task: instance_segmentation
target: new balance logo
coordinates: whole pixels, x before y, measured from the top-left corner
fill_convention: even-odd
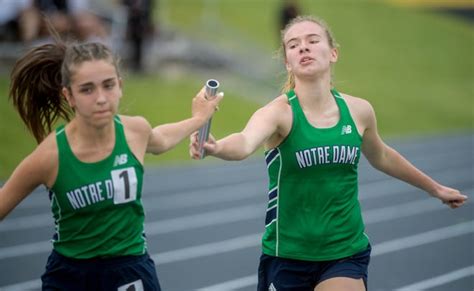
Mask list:
[[[114,165],[113,165],[114,167],[120,165],[126,164],[128,160],[128,155],[126,154],[120,154],[122,155],[117,155],[115,158]]]
[[[351,125],[344,125],[342,128],[341,135],[350,134],[352,133],[352,129]]]
[[[274,283],[271,283],[268,290],[271,291],[277,291],[277,290],[273,284]]]
[[[117,291],[144,291],[144,288],[142,280],[141,279],[130,283],[126,284],[122,286],[118,287]]]

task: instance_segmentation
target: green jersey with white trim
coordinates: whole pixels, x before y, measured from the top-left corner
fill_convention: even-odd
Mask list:
[[[365,249],[369,242],[365,232],[358,197],[358,163],[360,158],[362,138],[359,134],[346,103],[342,96],[335,90],[331,91],[339,108],[340,118],[335,126],[328,128],[316,128],[308,122],[294,91],[292,89],[286,94],[293,113],[293,123],[289,134],[279,146],[265,152],[265,156],[269,178],[269,200],[266,214],[265,233],[262,240],[264,254],[286,258],[313,261],[334,260],[352,255]]]
[[[123,125],[117,115],[114,119],[115,133],[115,145],[111,154],[103,160],[92,163],[86,163],[79,160],[72,151],[68,142],[64,126],[59,127],[56,131],[56,138],[59,155],[59,166],[57,178],[53,186],[50,190],[50,196],[56,231],[53,240],[54,249],[59,253],[67,257],[81,259],[100,257],[109,257],[129,255],[143,255],[146,251],[146,241],[144,233],[144,211],[141,201],[142,186],[144,169],[142,165],[130,150],[125,137]]]

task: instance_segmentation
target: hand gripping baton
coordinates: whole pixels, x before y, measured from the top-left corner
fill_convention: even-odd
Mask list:
[[[208,139],[209,134],[211,125],[212,117],[199,129],[198,134],[198,144],[200,155],[200,159],[203,159],[205,155],[205,151],[203,147],[204,144]],[[216,95],[218,87],[219,87],[219,83],[217,80],[213,79],[209,79],[206,83],[206,99]]]

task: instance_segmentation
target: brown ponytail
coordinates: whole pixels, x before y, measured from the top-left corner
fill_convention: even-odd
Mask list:
[[[11,74],[10,99],[24,122],[39,144],[52,130],[52,126],[59,117],[69,122],[73,115],[73,111],[62,94],[62,88],[70,88],[75,66],[87,61],[98,60],[106,60],[115,67],[118,77],[120,77],[119,62],[118,57],[114,55],[108,47],[100,43],[88,43],[67,45],[56,38],[55,43],[43,45],[32,49],[16,62]]]
[[[61,68],[66,52],[66,45],[60,42],[43,45],[33,48],[17,61],[11,73],[11,82],[9,96],[14,106],[29,130],[34,136],[38,144],[50,133],[55,122],[58,118],[62,118],[67,121],[71,120],[72,111],[61,92],[62,88]]]

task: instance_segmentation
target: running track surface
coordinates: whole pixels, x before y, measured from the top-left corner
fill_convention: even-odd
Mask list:
[[[146,219],[149,252],[155,261],[162,290],[256,290],[256,271],[260,254],[260,241],[264,228],[267,180],[263,156],[256,155],[253,159],[242,162],[222,162],[214,160],[210,163],[195,162],[189,167],[147,168],[143,199],[147,214]],[[474,210],[473,147],[474,135],[469,133],[391,141],[388,143],[400,152],[419,168],[443,184],[459,189],[470,197],[469,203],[460,209],[452,210],[420,190],[378,172],[369,166],[365,159],[361,159],[359,196],[366,226],[373,248],[372,258],[369,270],[369,290],[474,290]],[[0,224],[0,290],[39,290],[41,276],[51,247],[49,240],[53,233],[53,222],[46,193],[42,188],[32,194]]]

